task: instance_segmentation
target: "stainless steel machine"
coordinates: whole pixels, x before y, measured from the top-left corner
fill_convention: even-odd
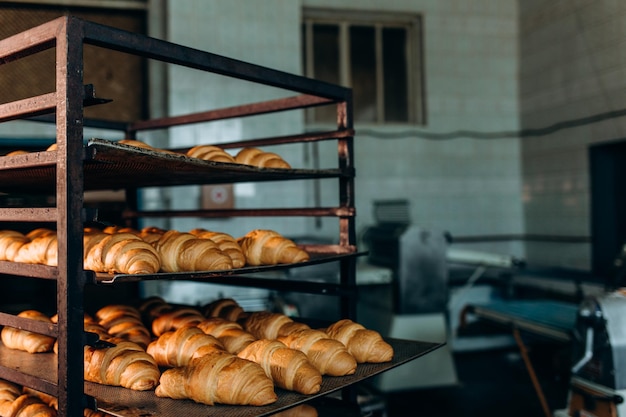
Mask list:
[[[411,224],[408,214],[408,206],[404,200],[376,202],[374,207],[377,224],[369,227],[363,237],[364,243],[369,253],[367,261],[370,265],[390,269],[392,277],[390,285],[360,291],[357,314],[361,322],[368,327],[376,329],[384,336],[401,339],[443,342],[449,341],[449,320],[447,308],[449,296],[446,253],[449,240],[446,233],[421,228]],[[428,361],[416,360],[376,377],[373,381],[377,388],[384,392],[420,388],[454,385],[458,383],[450,343],[428,356]]]
[[[582,302],[579,308],[575,330],[575,339],[572,347],[574,358],[571,374],[570,388],[566,410],[558,410],[554,416],[593,417],[626,416],[626,404],[624,400],[626,393],[626,290],[622,288],[597,297],[591,297]]]

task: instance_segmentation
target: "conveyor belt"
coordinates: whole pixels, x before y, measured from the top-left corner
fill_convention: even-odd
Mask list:
[[[499,301],[486,304],[472,304],[467,306],[465,311],[479,318],[501,324],[510,325],[530,333],[569,343],[575,325],[578,311],[578,305],[564,302],[537,300],[511,300],[509,301]]]
[[[574,304],[554,301],[538,300],[511,300],[507,301],[501,301],[478,305],[469,305],[465,307],[463,314],[471,313],[478,318],[511,327],[514,336],[546,417],[551,417],[550,409],[528,354],[526,346],[520,334],[523,331],[530,334],[545,337],[561,343],[570,343],[576,323],[579,307]],[[466,317],[462,317],[462,324],[466,321]]]

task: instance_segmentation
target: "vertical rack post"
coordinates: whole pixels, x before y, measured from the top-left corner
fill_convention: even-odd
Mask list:
[[[61,26],[56,38],[56,90],[57,98],[56,119],[57,161],[56,184],[58,254],[57,298],[58,320],[58,396],[59,416],[78,416],[83,415],[84,403],[83,326],[84,312],[83,301],[85,277],[83,270],[83,221],[82,217],[83,197],[83,49],[82,21],[71,18],[65,18],[65,24]]]
[[[338,139],[339,169],[349,175],[341,176],[339,180],[339,203],[341,208],[354,208],[354,165],[353,136],[348,136]],[[342,298],[340,308],[342,316],[356,321],[356,260],[353,256],[340,262],[340,274],[341,284],[350,290]],[[353,107],[351,90],[346,93],[345,100],[337,104],[337,123],[339,131],[353,129]],[[340,238],[340,245],[356,247],[355,210],[351,216],[339,218]]]

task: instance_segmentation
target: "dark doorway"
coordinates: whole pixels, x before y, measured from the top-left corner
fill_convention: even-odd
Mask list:
[[[615,273],[614,261],[626,243],[626,140],[589,146],[590,177],[590,187],[592,250],[592,263],[593,275],[607,279],[612,280]],[[605,283],[611,284],[610,280]]]

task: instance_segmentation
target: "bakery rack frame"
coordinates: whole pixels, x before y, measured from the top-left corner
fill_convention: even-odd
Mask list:
[[[47,222],[56,224],[58,243],[58,267],[0,262],[0,274],[55,280],[57,285],[56,303],[58,316],[57,324],[43,323],[0,312],[0,325],[15,327],[58,338],[57,366],[19,366],[9,361],[0,360],[0,377],[57,397],[59,405],[58,416],[82,416],[84,407],[97,408],[98,388],[83,381],[83,345],[97,343],[93,335],[83,332],[83,302],[85,286],[146,279],[183,279],[225,284],[278,288],[338,296],[343,317],[356,317],[356,238],[355,229],[352,97],[350,89],[244,62],[72,17],[64,16],[0,41],[0,65],[49,49],[56,50],[56,91],[0,105],[0,122],[22,119],[39,120],[55,123],[57,150],[0,158],[0,191],[29,190],[35,193],[50,192],[56,195],[55,207],[0,208],[0,222]],[[339,223],[339,244],[306,247],[314,255],[311,264],[331,261],[340,263],[340,284],[321,284],[245,277],[247,273],[263,272],[263,268],[244,268],[240,271],[142,276],[97,274],[83,269],[83,224],[97,220],[97,213],[83,208],[85,190],[126,188],[129,207],[126,215],[129,219],[154,216],[328,216],[337,218]],[[97,97],[92,86],[83,84],[83,45],[93,45],[168,63],[284,89],[296,94],[295,96],[185,115],[124,123],[85,119],[84,107],[108,101]],[[329,170],[280,170],[240,167],[160,153],[96,139],[84,143],[83,132],[85,127],[98,127],[124,131],[127,138],[135,138],[138,132],[187,124],[299,109],[331,104],[337,108],[337,127],[335,131],[250,140],[223,144],[224,148],[335,140],[338,148],[338,168]],[[272,181],[336,177],[339,182],[339,202],[337,207],[325,207],[281,209],[177,212],[172,211],[144,212],[137,210],[136,192],[140,187],[254,181]],[[440,345],[409,343],[392,367],[427,353]],[[168,176],[155,176],[155,167],[161,167],[168,165]],[[327,391],[349,387],[354,381],[347,380],[345,384],[333,385]],[[378,367],[362,375],[367,377],[388,369]],[[44,376],[39,373],[48,367],[55,376]],[[233,280],[231,274],[238,274],[240,279]],[[247,415],[263,414],[249,410]],[[284,409],[294,403],[284,403]]]

